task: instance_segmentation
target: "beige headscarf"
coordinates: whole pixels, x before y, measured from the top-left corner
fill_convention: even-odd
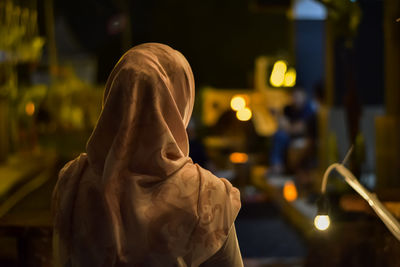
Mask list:
[[[68,163],[60,172],[59,179],[53,194],[55,253],[56,264],[67,266],[197,266],[214,254],[224,243],[240,208],[239,191],[226,180],[218,178],[208,171],[193,163],[188,156],[188,141],[186,130],[194,105],[194,80],[190,66],[182,54],[166,45],[149,43],[134,47],[123,56],[114,68],[107,82],[103,100],[103,108],[97,124],[87,144],[87,153]]]

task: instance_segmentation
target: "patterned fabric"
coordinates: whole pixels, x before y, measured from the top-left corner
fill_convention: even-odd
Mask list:
[[[198,266],[217,252],[224,243],[240,208],[240,193],[226,179],[218,178],[196,164],[188,157],[188,139],[186,130],[194,105],[194,78],[189,64],[181,53],[165,45],[148,42],[130,49],[115,66],[106,84],[101,115],[86,147],[87,152],[70,162],[60,171],[59,178],[53,194],[54,226],[54,249],[56,265],[61,266]]]

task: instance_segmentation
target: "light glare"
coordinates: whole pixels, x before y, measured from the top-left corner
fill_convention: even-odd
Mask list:
[[[329,228],[330,224],[330,219],[328,215],[317,215],[314,220],[314,224],[317,229],[321,231],[323,231]]]
[[[285,199],[289,202],[292,202],[296,200],[298,196],[297,189],[293,181],[290,180],[285,182],[283,190],[283,195]]]
[[[34,114],[35,110],[35,106],[33,102],[29,101],[26,105],[25,107],[25,111],[28,116],[32,116]]]
[[[250,109],[246,107],[247,108],[244,108],[236,112],[236,116],[238,120],[243,121],[247,121],[251,119],[252,115],[252,113]]]
[[[244,109],[246,105],[246,101],[244,97],[240,96],[234,96],[231,100],[230,105],[233,110],[238,111]]]
[[[246,163],[248,160],[248,155],[246,153],[234,152],[235,153],[231,153],[229,157],[231,162],[234,163],[238,164],[239,163]]]
[[[294,68],[289,68],[285,75],[284,80],[284,86],[287,87],[291,87],[295,86],[296,82],[296,72]]]
[[[280,61],[276,61],[274,65],[271,73],[270,80],[271,85],[275,87],[279,87],[283,85],[285,77],[285,72],[286,74],[287,67],[286,63],[282,60],[278,60]]]

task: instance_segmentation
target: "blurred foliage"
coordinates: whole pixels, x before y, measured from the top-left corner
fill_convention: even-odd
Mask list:
[[[0,63],[0,97],[2,98],[15,99],[17,96],[17,74],[13,65],[9,64]]]
[[[39,147],[55,149],[60,156],[69,158],[84,150],[85,143],[91,131],[95,125],[101,109],[102,90],[79,79],[71,67],[58,67],[56,75],[53,80],[53,83],[49,86],[43,84],[18,88],[18,96],[15,101],[16,105],[14,116],[14,120],[16,121],[17,129],[13,135],[15,136],[18,150],[33,150]]]
[[[19,125],[23,127],[29,126],[33,123],[40,127],[40,132],[69,131],[76,131],[92,129],[96,123],[101,107],[102,90],[96,88],[92,85],[86,83],[79,79],[71,67],[59,67],[57,77],[51,87],[43,84],[19,88],[16,111],[18,119]]]
[[[99,114],[101,109],[102,90],[84,82],[77,77],[72,68],[68,67],[59,70],[58,78],[50,88],[46,99],[43,104],[44,108],[48,110],[53,128],[60,130],[85,130],[92,129],[96,123]]]
[[[2,128],[0,132],[0,159],[5,159],[8,154],[21,150],[27,151],[37,149],[40,140],[48,140],[52,147],[57,147],[66,143],[66,135],[75,134],[78,138],[72,138],[72,142],[86,135],[94,127],[101,108],[102,91],[78,78],[72,67],[66,66],[59,66],[52,72],[51,83],[47,84],[35,84],[31,75],[36,71],[39,64],[45,39],[38,35],[37,1],[0,0],[0,111],[0,124]],[[60,139],[53,140],[55,136],[64,136]]]
[[[38,35],[37,10],[33,8],[24,7],[14,4],[12,0],[0,1],[0,62],[10,61],[11,62],[25,62],[38,60],[41,55],[43,44],[44,46],[44,39]]]
[[[34,113],[43,101],[47,93],[48,89],[46,85],[36,85],[30,87],[24,88],[20,88],[18,97],[17,104],[16,112],[19,119],[20,124],[26,125],[32,123]],[[31,107],[29,111],[30,105]]]

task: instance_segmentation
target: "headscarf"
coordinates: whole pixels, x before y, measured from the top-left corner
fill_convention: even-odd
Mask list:
[[[87,152],[70,162],[61,171],[53,194],[55,262],[61,265],[86,266],[197,266],[216,253],[225,241],[240,208],[239,191],[223,178],[218,178],[192,161],[188,155],[188,139],[186,131],[194,104],[194,78],[189,64],[181,53],[165,45],[154,43],[148,43],[134,47],[124,54],[112,71],[106,84],[100,117],[86,147]]]

